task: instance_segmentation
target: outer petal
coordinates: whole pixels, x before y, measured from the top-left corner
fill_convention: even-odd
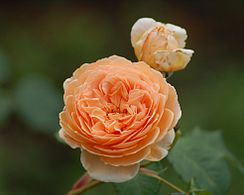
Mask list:
[[[151,151],[151,152],[146,158],[147,160],[154,161],[159,161],[167,156],[168,152],[169,149],[171,144],[172,144],[175,137],[175,133],[173,129],[169,131],[168,132],[162,140],[152,146]]]
[[[81,162],[83,166],[87,171],[90,176],[95,179],[106,182],[114,182],[119,183],[127,181],[135,177],[139,170],[139,164],[137,164],[129,166],[113,166],[105,164],[99,157],[89,153],[84,150],[83,150],[81,154]]]
[[[166,148],[160,147],[156,144],[152,146],[151,151],[151,153],[144,159],[151,161],[159,161],[165,157],[167,156],[168,152],[168,150],[164,149]]]
[[[174,36],[179,43],[180,47],[183,48],[185,47],[185,41],[187,38],[187,34],[185,29],[175,25],[171,24],[167,24],[165,25],[168,30],[174,33]]]
[[[169,72],[176,71],[184,69],[189,62],[191,58],[194,51],[189,49],[176,49],[172,51],[160,50],[156,51],[154,54],[156,63],[159,64],[159,68],[158,69],[160,70]]]
[[[156,144],[160,147],[162,147],[168,150],[170,147],[170,146],[173,142],[175,137],[175,133],[174,129],[170,129],[172,130],[169,130],[165,137],[159,142]]]
[[[138,20],[137,20],[133,26],[131,32],[131,42],[133,47],[135,47],[135,45],[140,39],[143,35],[144,33],[150,29],[155,27],[161,25],[161,23],[157,22],[151,18],[142,18]]]
[[[80,147],[74,140],[64,133],[64,131],[62,128],[59,130],[59,134],[60,138],[64,140],[71,148],[76,149],[74,148],[79,148]]]
[[[168,100],[166,104],[166,108],[170,109],[174,114],[174,118],[170,127],[168,128],[170,129],[174,128],[177,123],[181,117],[182,113],[178,99],[178,98],[175,88],[173,86],[169,85],[169,93]]]

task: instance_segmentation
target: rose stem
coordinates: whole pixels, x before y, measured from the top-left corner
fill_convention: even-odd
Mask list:
[[[69,192],[68,195],[77,195],[82,193],[98,185],[102,183],[102,182],[95,180],[92,181],[85,187],[81,189],[77,189],[79,190]]]
[[[167,180],[157,175],[146,171],[147,172],[141,171],[142,173],[146,175],[154,178],[159,180],[160,182],[165,184],[171,188],[181,193],[187,194],[189,193],[187,193],[178,187],[173,184]]]

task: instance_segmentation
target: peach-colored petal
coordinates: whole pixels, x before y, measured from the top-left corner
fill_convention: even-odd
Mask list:
[[[71,148],[76,149],[74,148],[79,148],[80,146],[81,145],[77,144],[78,143],[74,141],[76,140],[71,140],[73,139],[66,135],[65,134],[63,130],[64,129],[60,129],[59,132],[59,137],[65,141]]]
[[[159,133],[159,129],[157,128],[151,133],[146,136],[144,140],[142,140],[138,141],[137,147],[129,152],[128,151],[126,156],[125,154],[121,157],[112,157],[114,158],[106,157],[102,157],[102,160],[107,163],[112,165],[119,166],[125,166],[132,165],[141,161],[150,153],[150,148],[146,146],[148,146],[154,143],[157,138]]]
[[[172,123],[172,124],[169,129],[170,129],[174,128],[180,118],[182,114],[178,100],[178,98],[175,88],[173,86],[169,85],[169,93],[168,100],[165,107],[166,108],[170,109],[174,114],[174,119]]]
[[[171,144],[173,143],[175,137],[175,133],[173,129],[169,131],[168,132],[164,138],[160,141],[157,143],[153,144],[153,145],[149,154],[146,158],[146,160],[155,161],[159,161],[166,157]]]
[[[158,141],[157,145],[164,148],[168,150],[170,147],[170,146],[173,142],[175,137],[175,133],[174,129],[170,129],[172,130],[169,130],[165,137],[159,142]]]
[[[106,182],[114,182],[119,183],[124,182],[131,179],[138,173],[139,169],[139,164],[137,164],[129,166],[114,166],[106,164],[97,156],[93,155],[88,152],[84,150],[83,150],[81,154],[81,162],[83,166],[87,171],[91,178]]]
[[[162,147],[160,147],[156,144],[154,144],[151,148],[151,150],[148,156],[147,155],[145,159],[151,161],[159,161],[166,157],[168,153],[168,150]]]
[[[172,126],[174,118],[174,113],[170,110],[166,108],[164,111],[163,115],[160,121],[159,121],[160,133],[157,139],[157,141],[161,140],[167,133],[168,129],[170,129],[171,125]]]
[[[102,157],[101,158],[105,163],[116,166],[128,166],[133,165],[140,162],[150,153],[150,149],[148,148],[146,148],[139,151],[134,154],[126,156],[118,157],[119,158]]]

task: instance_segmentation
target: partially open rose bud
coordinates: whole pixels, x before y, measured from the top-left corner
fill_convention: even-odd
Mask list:
[[[185,41],[187,37],[186,30],[180,27],[170,24],[164,24],[156,21],[150,18],[141,18],[133,25],[131,33],[131,41],[133,48],[134,46],[135,53],[139,61],[144,61],[152,67],[157,70],[164,72],[173,72],[178,71],[184,69],[189,62],[194,51],[189,49],[183,49],[185,46]]]

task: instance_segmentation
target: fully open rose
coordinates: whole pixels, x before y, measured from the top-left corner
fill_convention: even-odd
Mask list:
[[[173,129],[181,115],[181,110],[178,101],[176,91],[159,72],[151,68],[146,63],[142,62],[133,63],[122,57],[116,56],[112,56],[90,64],[84,64],[74,72],[72,77],[68,79],[64,82],[64,99],[65,105],[64,109],[60,114],[60,121],[61,129],[59,134],[62,139],[73,148],[81,148],[81,162],[91,177],[95,179],[107,182],[124,182],[134,177],[137,173],[142,160],[158,161],[162,159],[166,156],[175,136]]]

